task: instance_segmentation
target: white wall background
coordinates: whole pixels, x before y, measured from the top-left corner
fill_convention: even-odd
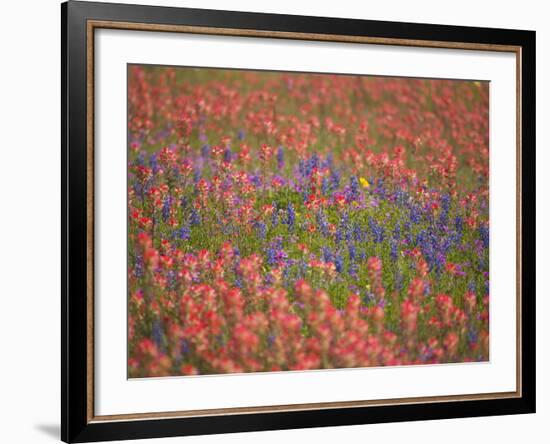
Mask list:
[[[59,436],[60,386],[60,300],[60,16],[58,0],[29,0],[3,3],[0,45],[0,428],[0,443],[38,443],[57,441]],[[536,0],[510,1],[462,0],[451,4],[434,0],[361,2],[356,0],[314,1],[277,0],[266,3],[251,0],[117,1],[122,2],[280,13],[525,29],[537,30],[537,273],[539,277],[537,285],[538,414],[530,415],[314,429],[155,440],[150,443],[221,443],[338,442],[431,443],[498,442],[502,444],[523,441],[538,443],[549,442],[550,384],[547,377],[550,367],[550,324],[543,316],[550,306],[546,297],[550,292],[550,284],[545,278],[550,262],[545,255],[545,248],[550,248],[550,236],[545,228],[550,222],[550,206],[545,191],[550,190],[550,175],[545,171],[550,162],[549,146],[550,92],[550,29],[544,3]]]

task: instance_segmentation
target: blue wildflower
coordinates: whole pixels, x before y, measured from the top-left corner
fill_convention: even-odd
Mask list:
[[[393,239],[390,246],[391,251],[390,252],[390,256],[392,261],[395,262],[397,261],[398,256],[397,241],[396,243]]]
[[[332,188],[332,190],[336,190],[340,187],[341,174],[338,170],[333,168],[330,172],[330,177]]]
[[[160,169],[158,165],[158,154],[156,153],[154,153],[150,155],[149,161],[149,165],[152,170],[153,174],[156,174],[159,170]]]
[[[282,146],[279,146],[277,152],[277,164],[279,169],[283,169],[285,164],[284,157],[284,150]]]
[[[141,278],[143,275],[144,271],[144,267],[143,256],[139,255],[135,257],[134,262],[134,273],[136,277]]]
[[[421,222],[421,218],[422,216],[421,211],[418,206],[412,204],[410,210],[409,215],[410,221],[415,224],[419,224]]]
[[[342,256],[340,254],[336,254],[334,262],[336,271],[339,273],[341,273],[343,272],[344,264]]]
[[[479,233],[483,246],[485,249],[489,248],[489,244],[490,240],[489,235],[489,228],[485,226],[481,226],[480,228],[479,226]]]
[[[321,186],[321,191],[324,196],[325,196],[328,194],[329,190],[329,182],[327,178],[323,176]]]
[[[231,162],[233,157],[231,149],[229,146],[227,146],[224,152],[224,162],[229,163]]]
[[[331,251],[329,247],[325,246],[323,246],[322,249],[322,254],[323,260],[325,263],[334,262],[334,259]]]
[[[287,210],[287,218],[286,223],[289,227],[290,230],[294,227],[296,215],[292,203],[288,203]]]
[[[393,239],[398,240],[400,239],[401,235],[401,226],[399,222],[397,222],[392,233]]]
[[[193,181],[195,185],[200,181],[202,177],[202,173],[201,168],[197,166],[197,167],[194,168],[193,173]]]
[[[164,332],[160,320],[156,319],[153,323],[152,332],[152,339],[155,343],[158,348],[162,351],[166,350],[165,349],[163,341]]]
[[[385,233],[385,231],[382,225],[377,223],[372,217],[369,217],[369,229],[370,229],[373,240],[376,243],[380,243],[384,241]]]
[[[266,224],[260,221],[256,223],[256,227],[258,232],[258,234],[261,239],[265,239],[266,237],[267,227],[266,229]]]
[[[162,208],[162,218],[164,222],[166,222],[170,216],[171,204],[171,198],[169,194],[164,200]]]
[[[272,227],[274,227],[278,225],[278,211],[277,206],[275,202],[272,203],[274,210],[271,216],[271,221]]]
[[[201,218],[196,208],[193,206],[191,209],[190,220],[189,222],[191,226],[198,225],[201,223]]]
[[[357,251],[355,246],[353,243],[349,243],[351,244],[348,244],[348,253],[350,261],[351,262],[355,262],[355,261],[357,258]]]
[[[329,226],[327,218],[324,212],[321,209],[316,215],[317,224],[319,228],[320,233],[324,236],[327,237],[329,236]]]
[[[190,229],[184,226],[177,230],[173,233],[173,237],[177,239],[186,240],[190,238]]]

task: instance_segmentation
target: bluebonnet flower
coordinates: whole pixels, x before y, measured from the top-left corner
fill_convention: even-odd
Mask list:
[[[326,156],[324,164],[324,167],[332,170],[332,169],[334,166],[333,154],[331,153],[330,153]]]
[[[277,152],[277,164],[279,169],[285,168],[284,167],[285,163],[284,158],[284,150],[282,146],[279,146]]]
[[[136,277],[140,278],[143,276],[144,270],[143,256],[141,255],[137,255],[134,260],[134,273]]]
[[[193,181],[195,185],[201,180],[202,176],[202,172],[200,167],[196,166],[193,171]]]
[[[444,254],[442,253],[437,253],[435,257],[435,264],[436,272],[439,274],[444,267],[446,263],[446,258]]]
[[[190,350],[189,344],[187,340],[185,339],[181,339],[180,344],[180,352],[182,355],[186,355]]]
[[[348,192],[347,199],[349,201],[355,201],[358,199],[359,195],[359,182],[356,176],[351,176],[350,179],[350,186]]]
[[[479,233],[483,246],[485,249],[489,248],[489,239],[490,241],[489,234],[489,228],[485,226],[480,226],[479,229]]]
[[[256,223],[256,229],[257,227],[258,234],[261,239],[265,239],[266,237],[266,231],[267,231],[265,223],[264,223],[260,221]]]
[[[385,233],[385,231],[382,225],[377,223],[372,217],[369,217],[369,228],[371,232],[373,240],[376,243],[380,243],[384,241]]]
[[[415,224],[419,224],[421,222],[421,218],[422,216],[421,211],[418,206],[414,205],[411,205],[410,210],[409,217],[411,222]]]
[[[231,162],[233,157],[231,149],[229,146],[227,146],[224,152],[224,160],[226,163],[230,163]]]
[[[344,231],[340,225],[336,230],[335,237],[335,241],[338,243],[342,242],[344,238]]]
[[[455,219],[455,228],[457,236],[457,241],[460,242],[462,241],[463,231],[463,218],[460,216],[456,216]]]
[[[274,210],[272,214],[271,215],[271,221],[272,227],[274,227],[278,225],[278,211],[277,206],[275,202],[273,202],[272,205],[274,208]]]
[[[170,290],[174,290],[176,286],[177,281],[176,278],[176,272],[173,270],[169,270],[167,273],[167,277],[168,287]]]
[[[308,268],[308,266],[306,262],[302,259],[300,260],[299,260],[297,264],[298,272],[298,277],[303,277],[306,275]]]
[[[402,206],[406,204],[409,198],[408,194],[404,191],[400,189],[394,193],[394,197],[395,201],[398,205]]]
[[[329,182],[327,178],[323,176],[321,186],[321,191],[324,196],[325,196],[328,194],[329,190]]]
[[[144,187],[143,187],[141,182],[137,181],[136,181],[134,185],[134,190],[137,196],[138,195],[143,201],[144,197]]]
[[[397,292],[400,292],[403,287],[403,277],[402,273],[398,270],[395,272],[394,283],[394,287]]]
[[[190,229],[184,226],[179,229],[175,231],[174,230],[173,237],[177,239],[186,240],[190,238]]]
[[[401,226],[399,222],[397,222],[394,228],[392,235],[394,240],[399,240],[401,236]]]
[[[305,161],[302,159],[300,159],[298,163],[298,171],[299,175],[303,178],[305,178],[307,177],[306,170],[306,161]]]
[[[305,204],[308,200],[309,196],[309,191],[307,187],[304,187],[302,191],[302,199]]]
[[[245,136],[245,131],[242,129],[240,129],[237,136],[240,141],[244,140]]]
[[[266,250],[266,261],[268,265],[272,266],[276,264],[277,262],[276,257],[277,253],[276,249],[273,245],[269,245]]]
[[[320,162],[317,153],[313,153],[309,161],[309,173],[308,177],[311,174],[312,170],[317,168],[318,170]]]
[[[469,344],[472,344],[470,345],[477,343],[478,339],[478,335],[476,329],[474,328],[469,328],[468,331],[467,335]]]
[[[163,341],[163,338],[164,334],[162,326],[160,320],[156,319],[153,323],[152,332],[152,339],[160,350],[164,352],[165,348]]]
[[[449,194],[443,194],[440,199],[441,207],[441,212],[439,218],[439,222],[440,228],[443,228],[447,226],[448,222],[448,218],[450,206],[450,198]]]
[[[201,148],[201,154],[204,159],[208,158],[210,154],[210,145],[206,144],[203,144]]]
[[[283,269],[283,280],[287,285],[291,277],[290,272],[291,270],[289,266],[285,266]]]
[[[353,243],[349,243],[348,246],[348,251],[350,262],[355,262],[355,261],[357,258],[357,251],[355,246]]]
[[[344,239],[349,242],[353,236],[353,232],[352,227],[349,220],[349,215],[346,211],[341,215],[339,224],[336,233],[336,242],[340,242]]]
[[[412,227],[412,226],[411,222],[407,222],[404,224],[405,238],[405,239],[409,245],[414,243],[413,242]]]
[[[294,227],[296,215],[292,203],[288,203],[287,208],[287,218],[286,222],[289,227],[290,230]]]
[[[166,222],[170,216],[171,204],[171,197],[169,194],[164,200],[162,208],[162,218],[164,222]]]
[[[322,249],[322,254],[323,260],[325,263],[334,262],[333,254],[328,246],[323,246]]]
[[[284,250],[282,244],[282,240],[280,237],[277,237],[267,246],[266,251],[266,258],[268,265],[280,265],[284,263],[288,257],[287,253]]]
[[[137,156],[136,159],[135,164],[139,166],[144,166],[145,164],[145,162],[144,153],[140,151]]]
[[[431,287],[429,282],[426,282],[424,288],[424,296],[428,296],[429,295],[431,291]]]
[[[332,188],[332,190],[336,190],[340,187],[341,174],[338,170],[333,168],[330,172],[330,177]]]
[[[439,262],[438,262],[436,247],[437,241],[434,235],[430,232],[426,230],[423,230],[417,235],[416,242],[429,266],[430,270],[437,266]]]
[[[349,274],[354,278],[356,278],[358,273],[359,267],[359,265],[355,262],[350,262],[349,265]]]
[[[234,282],[236,287],[237,287],[241,289],[244,287],[244,283],[243,282],[242,277],[240,274],[236,274],[235,280]],[[268,275],[269,276],[270,276],[269,273],[266,277],[266,280]],[[265,282],[268,283],[270,282]]]
[[[299,173],[301,174],[302,178],[306,179],[310,177],[314,169],[319,167],[319,158],[315,152],[310,158],[305,160],[301,160],[298,167],[299,169]]]
[[[383,179],[379,178],[381,179],[378,179],[376,186],[373,192],[377,195],[382,199],[384,199],[386,196],[386,189],[384,185]]]
[[[355,222],[353,225],[352,231],[353,239],[358,242],[363,242],[366,238],[364,230],[362,228],[359,223]]]
[[[342,256],[339,253],[335,255],[335,260],[334,262],[336,271],[339,273],[341,273],[343,272],[344,264]]]
[[[150,155],[149,161],[149,165],[152,170],[153,174],[155,174],[159,171],[158,160],[158,154],[156,153],[154,153]]]
[[[393,240],[392,239],[390,246],[391,251],[390,252],[390,256],[392,261],[395,262],[397,261],[398,255],[397,242],[396,242]]]
[[[440,240],[439,246],[439,250],[441,253],[446,255],[450,250],[452,246],[453,240],[450,236],[443,236]]]
[[[327,218],[324,212],[321,209],[316,215],[317,224],[319,228],[320,233],[324,236],[327,237],[329,236],[329,226]]]
[[[194,206],[191,209],[190,220],[189,222],[191,226],[198,225],[201,223],[201,218],[198,212]]]
[[[259,187],[262,185],[262,181],[260,176],[256,174],[255,175],[251,175],[249,178],[250,181],[254,186],[258,188]]]

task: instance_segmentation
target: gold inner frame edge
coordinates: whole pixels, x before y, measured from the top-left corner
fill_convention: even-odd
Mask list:
[[[522,251],[521,232],[522,221],[521,206],[522,111],[521,104],[522,80],[521,76],[522,58],[522,46],[475,43],[439,41],[307,33],[178,25],[151,24],[116,21],[88,20],[86,29],[87,35],[86,53],[87,63],[87,129],[87,179],[87,338],[87,419],[88,423],[169,418],[177,418],[262,413],[284,412],[397,405],[517,398],[522,396],[521,299],[521,255]],[[101,28],[140,31],[167,32],[244,37],[270,38],[348,43],[355,43],[430,48],[455,49],[500,52],[510,52],[516,54],[516,268],[516,391],[491,393],[441,396],[431,396],[373,400],[351,401],[224,408],[162,412],[151,412],[95,416],[94,410],[94,227],[94,31]]]

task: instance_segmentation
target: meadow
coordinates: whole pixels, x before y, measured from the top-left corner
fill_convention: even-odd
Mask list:
[[[128,365],[129,377],[167,376],[488,361],[489,352],[489,86],[487,82],[163,67],[131,65],[128,72]]]

